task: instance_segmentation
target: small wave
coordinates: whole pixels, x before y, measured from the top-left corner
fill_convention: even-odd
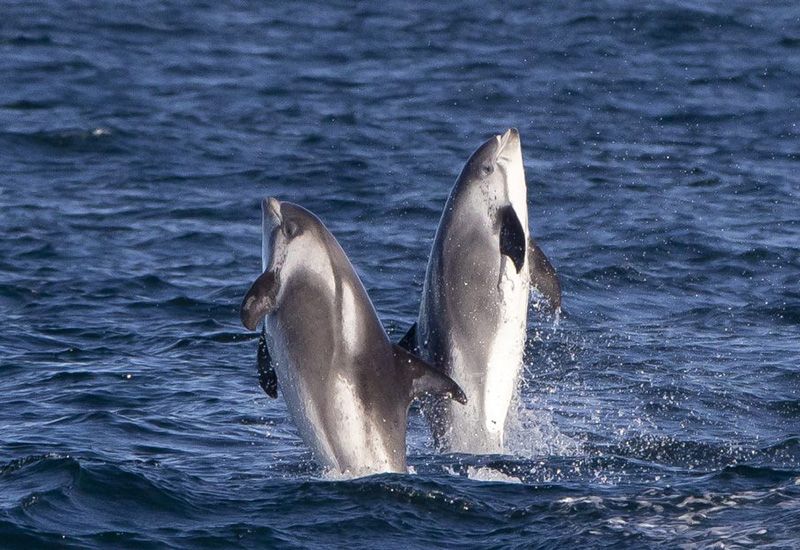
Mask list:
[[[7,44],[17,46],[34,46],[49,45],[53,44],[52,38],[46,34],[39,35],[19,35],[9,38],[0,39],[0,44]]]
[[[763,315],[767,318],[780,323],[783,324],[795,326],[800,325],[800,303],[796,304],[789,304],[785,303],[776,307],[761,307],[755,308],[755,311]]]
[[[21,144],[62,151],[69,151],[79,153],[93,152],[112,153],[121,153],[125,150],[117,146],[112,138],[112,131],[106,128],[93,128],[88,130],[73,129],[27,132],[0,132],[0,141],[7,141],[13,144]]]
[[[789,48],[796,48],[800,47],[800,38],[784,36],[779,40],[779,44],[784,47]]]
[[[596,283],[607,284],[613,283],[617,285],[628,283],[642,283],[646,281],[645,277],[641,272],[631,265],[612,265],[599,268],[594,268],[582,274],[581,279],[593,281]]]
[[[0,466],[0,476],[8,475],[31,465],[49,461],[58,461],[64,459],[69,459],[69,456],[55,453],[48,453],[50,454],[36,455],[30,455],[12,460]]]
[[[638,22],[651,38],[663,44],[668,44],[676,41],[699,40],[706,40],[715,33],[732,32],[740,30],[752,32],[752,26],[739,20],[735,16],[698,8],[671,8],[669,9],[652,9],[647,11],[647,16],[640,19],[636,16],[631,17],[631,22]]]
[[[763,451],[755,447],[734,442],[729,443],[682,440],[673,436],[643,434],[628,437],[616,443],[605,445],[590,445],[586,447],[587,452],[596,455],[609,455],[638,460],[671,468],[684,468],[690,471],[707,472],[741,464],[750,464],[763,458]]]
[[[597,24],[600,20],[600,18],[594,15],[582,15],[584,16],[574,17],[565,23],[569,26],[578,26],[582,25],[593,26]]]
[[[25,99],[2,104],[0,107],[11,110],[29,111],[50,109],[58,105],[56,102],[40,101]]]
[[[797,469],[783,469],[766,466],[760,466],[745,464],[729,465],[717,472],[710,474],[709,478],[718,481],[728,481],[742,479],[749,481],[765,482],[778,484],[785,483],[793,484],[800,473]]]
[[[29,515],[44,507],[51,513],[61,516],[67,525],[80,520],[81,513],[96,514],[98,521],[102,518],[111,525],[116,517],[113,508],[103,511],[93,507],[95,502],[104,502],[108,494],[116,495],[118,506],[123,500],[132,510],[137,510],[148,515],[170,514],[174,517],[184,516],[195,508],[184,495],[180,495],[169,488],[169,484],[157,478],[151,479],[140,469],[154,467],[145,463],[132,464],[130,468],[123,465],[81,459],[68,455],[49,454],[27,456],[11,461],[0,468],[0,475],[6,486],[3,496],[7,509],[26,510]]]

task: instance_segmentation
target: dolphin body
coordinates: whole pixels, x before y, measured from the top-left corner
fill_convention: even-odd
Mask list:
[[[466,402],[463,392],[450,378],[424,361],[389,341],[366,291],[340,245],[317,217],[300,206],[270,198],[263,201],[262,272],[244,297],[240,311],[243,325],[253,331],[264,318],[264,327],[259,345],[259,373],[261,386],[271,397],[276,397],[279,385],[300,435],[324,468],[334,474],[357,476],[383,472],[407,472],[406,437],[408,408],[413,398],[424,395],[435,395]]]
[[[559,280],[550,262],[529,234],[526,185],[519,134],[514,128],[487,141],[474,152],[464,167],[449,196],[437,230],[427,267],[418,319],[399,344],[430,361],[460,385],[470,400],[466,407],[455,407],[443,400],[428,400],[422,407],[431,427],[437,448],[444,451],[483,454],[503,453],[505,424],[521,370],[525,341],[530,286],[536,287],[554,310],[560,308],[561,292]]]

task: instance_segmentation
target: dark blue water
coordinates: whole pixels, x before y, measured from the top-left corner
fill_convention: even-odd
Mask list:
[[[381,2],[356,8],[318,3],[280,7],[260,2],[4,2],[0,11],[0,547],[477,547],[796,547],[800,545],[800,7],[794,1],[625,4],[617,1],[454,6]],[[256,339],[238,324],[238,303],[260,268],[259,198],[270,194],[302,204],[322,217],[356,265],[389,333],[398,338],[415,318],[427,254],[446,197],[465,159],[485,138],[510,126],[520,128],[528,178],[531,227],[562,276],[566,314],[557,323],[532,311],[524,381],[510,456],[436,456],[418,413],[411,416],[409,453],[416,475],[385,475],[347,481],[323,479],[289,421],[284,402],[269,400],[256,384]]]

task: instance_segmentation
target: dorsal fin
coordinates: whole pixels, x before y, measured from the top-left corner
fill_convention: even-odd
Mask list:
[[[408,382],[409,394],[409,402],[415,398],[428,395],[453,399],[464,405],[468,400],[462,389],[448,376],[430,364],[397,345],[392,346],[397,369]]]
[[[532,237],[528,244],[528,256],[531,286],[535,287],[545,298],[553,312],[561,308],[561,285],[557,274],[554,268],[544,253]]]
[[[265,271],[253,283],[243,299],[240,309],[240,317],[244,326],[250,330],[255,330],[260,320],[270,313],[275,309],[278,286],[276,277],[274,271]]]
[[[415,321],[411,326],[406,333],[397,344],[400,347],[414,354],[418,352],[417,340],[416,336],[417,328],[417,324]]]

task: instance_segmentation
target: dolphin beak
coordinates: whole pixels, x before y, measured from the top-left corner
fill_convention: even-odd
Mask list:
[[[498,140],[499,147],[498,148],[499,151],[503,151],[507,147],[511,146],[512,147],[517,144],[519,144],[520,139],[518,130],[515,128],[509,128],[504,134],[496,136]]]
[[[282,223],[281,204],[278,200],[273,197],[269,197],[262,200],[262,271],[266,271],[269,267],[272,255],[272,235],[275,228],[280,227]]]
[[[517,156],[517,152],[521,157],[521,145],[519,133],[516,128],[509,128],[504,134],[495,136],[498,142],[497,153],[497,157],[498,159],[502,157],[509,159]]]
[[[280,202],[275,197],[269,197],[262,200],[262,220],[265,228],[268,227],[275,227],[281,225],[282,221],[281,206]]]

